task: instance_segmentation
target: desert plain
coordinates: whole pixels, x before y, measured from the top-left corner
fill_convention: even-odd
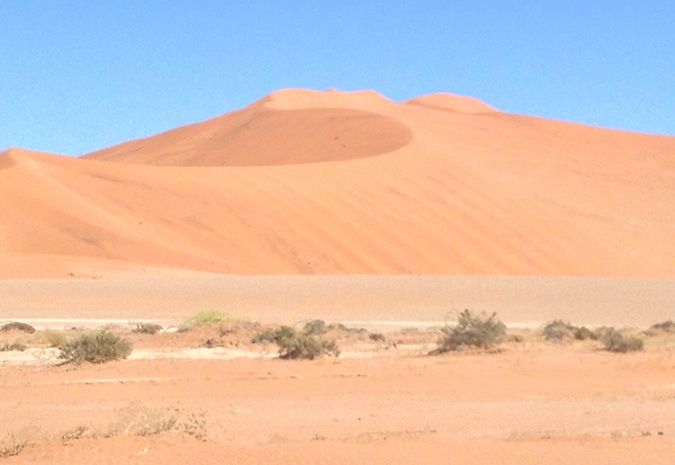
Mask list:
[[[50,463],[417,464],[672,464],[675,453],[675,333],[648,330],[653,324],[675,319],[675,138],[616,131],[505,113],[475,99],[447,94],[430,95],[399,103],[374,92],[283,90],[226,115],[75,158],[16,149],[0,153],[0,321],[29,323],[37,332],[0,331],[0,389],[0,458],[5,464]],[[340,356],[303,360],[279,360],[275,345],[251,342],[262,329],[279,325],[299,327],[314,320],[324,320],[340,348]],[[432,355],[444,325],[463,309],[496,314],[506,324],[508,337],[495,348]],[[63,364],[51,339],[69,339],[104,327],[133,344],[129,358],[104,364]],[[546,323],[559,319],[594,329],[612,326],[644,341],[643,351],[609,353],[598,340],[547,340],[541,331]],[[185,326],[199,312],[218,315],[218,321]],[[143,323],[163,326],[156,335],[133,331]]]

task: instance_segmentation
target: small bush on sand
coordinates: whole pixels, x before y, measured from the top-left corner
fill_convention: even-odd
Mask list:
[[[18,455],[24,448],[27,442],[17,439],[15,436],[11,435],[6,439],[0,441],[0,459],[7,458]]]
[[[224,322],[231,319],[231,317],[223,312],[215,310],[205,310],[197,313],[188,319],[179,327],[179,331],[183,332],[200,327],[212,324]]]
[[[152,323],[146,323],[138,322],[132,324],[132,332],[134,333],[149,334],[153,335],[161,331],[162,331],[163,327],[161,325]]]
[[[431,354],[438,354],[453,351],[461,350],[465,348],[471,347],[483,349],[489,349],[503,341],[506,335],[506,326],[497,317],[496,312],[489,316],[483,314],[475,315],[469,310],[465,310],[459,314],[457,324],[453,325],[446,324],[441,330],[442,335],[438,343],[438,348]]]
[[[4,324],[0,326],[0,332],[19,331],[27,333],[32,335],[36,331],[34,327],[28,324],[19,322],[10,322]]]
[[[11,344],[6,344],[2,346],[0,346],[0,352],[5,351],[19,351],[24,352],[27,348],[24,344],[17,342],[15,342]]]
[[[675,333],[675,322],[671,320],[668,320],[663,322],[652,325],[648,330],[648,334],[653,335],[662,333],[671,334]]]
[[[289,326],[282,326],[274,330],[266,330],[255,336],[251,341],[255,343],[275,343],[279,349],[279,357],[282,359],[306,359],[311,360],[320,356],[325,355],[338,357],[340,353],[339,349],[335,340],[322,338],[315,335],[297,331]]]
[[[74,363],[78,364],[83,362],[98,363],[102,363],[122,359],[126,359],[130,354],[132,350],[131,344],[127,341],[107,331],[103,330],[98,332],[81,335],[77,338],[61,346],[61,353],[59,357],[67,363]]]
[[[368,336],[371,341],[378,342],[383,342],[386,340],[384,335],[380,333],[369,333]]]
[[[547,341],[560,342],[573,339],[582,340],[597,339],[596,334],[591,330],[585,327],[578,327],[562,320],[553,320],[545,325],[542,331],[544,337]]]
[[[600,340],[604,345],[604,350],[617,353],[623,353],[637,351],[642,351],[644,344],[642,339],[634,336],[625,336],[613,328],[605,328]]]

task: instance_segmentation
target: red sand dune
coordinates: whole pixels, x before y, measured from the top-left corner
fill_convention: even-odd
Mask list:
[[[275,93],[244,109],[211,120],[99,151],[78,159],[11,149],[0,156],[0,277],[55,276],[97,268],[174,267],[242,274],[359,273],[591,275],[675,276],[675,138],[628,133],[502,113],[476,100],[441,93],[398,104],[372,92],[343,93],[290,90]]]

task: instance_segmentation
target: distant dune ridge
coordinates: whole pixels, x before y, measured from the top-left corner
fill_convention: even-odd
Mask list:
[[[0,277],[64,276],[105,270],[168,267],[241,274],[442,274],[675,277],[675,138],[622,132],[503,113],[476,99],[439,93],[398,104],[372,91],[357,92],[285,90],[270,95],[241,110],[199,123],[98,151],[77,159],[15,149],[0,153]]]

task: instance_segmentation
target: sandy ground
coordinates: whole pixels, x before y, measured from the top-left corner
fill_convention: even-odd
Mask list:
[[[298,362],[275,360],[190,361],[122,361],[103,366],[83,366],[77,369],[57,368],[3,367],[0,372],[0,437],[9,433],[30,439],[26,449],[5,463],[211,463],[446,463],[450,460],[473,464],[568,464],[671,463],[675,443],[675,359],[672,349],[627,355],[600,353],[583,346],[548,345],[511,348],[499,354],[468,354],[437,357],[406,357]],[[205,440],[182,434],[162,434],[143,437],[119,432],[141,416],[146,419],[163,410],[185,419],[191,415],[205,420]],[[62,440],[63,434],[87,427],[82,439]]]
[[[412,326],[443,321],[447,312],[468,308],[476,311],[497,312],[503,320],[514,326],[535,326],[552,319],[563,318],[579,324],[646,327],[656,322],[675,318],[675,279],[607,278],[421,276],[235,276],[181,271],[155,270],[150,272],[103,273],[81,278],[0,280],[0,320],[30,318],[38,326],[66,326],[85,319],[95,326],[110,320],[126,321],[149,319],[169,324],[179,322],[200,310],[219,310],[237,317],[246,317],[258,321],[292,323],[303,319],[318,318],[363,326],[377,325],[382,332],[391,327]]]
[[[1,335],[3,343],[36,342],[28,351],[0,351],[0,462],[11,464],[181,463],[296,464],[627,464],[672,465],[675,446],[675,347],[672,340],[650,339],[641,353],[618,355],[600,351],[597,342],[555,345],[538,340],[508,341],[497,353],[465,353],[431,358],[428,327],[439,324],[450,311],[496,312],[510,326],[525,332],[557,317],[577,324],[643,327],[675,317],[675,138],[635,134],[502,113],[477,100],[440,93],[397,104],[374,92],[341,93],[288,90],[272,94],[240,111],[74,159],[16,149],[0,153],[0,320],[26,321],[40,328],[87,327],[143,321],[174,325],[200,310],[219,310],[251,323],[296,323],[315,318],[386,332],[387,342],[373,342],[366,333],[350,334],[341,358],[303,362],[274,359],[272,353],[251,348],[250,334],[238,341],[220,326],[186,333],[132,334],[134,351],[128,360],[104,365],[58,366],[46,333]],[[5,458],[12,444],[25,443],[17,455]]]

